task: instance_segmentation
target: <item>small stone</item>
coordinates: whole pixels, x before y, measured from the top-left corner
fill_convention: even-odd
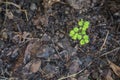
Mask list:
[[[33,11],[37,9],[37,7],[35,3],[33,3],[30,5],[30,9]]]
[[[51,37],[50,39],[50,36],[45,33],[42,37],[41,40],[44,41],[50,41]]]
[[[6,39],[8,38],[8,34],[5,32],[3,32],[2,35],[3,38]]]

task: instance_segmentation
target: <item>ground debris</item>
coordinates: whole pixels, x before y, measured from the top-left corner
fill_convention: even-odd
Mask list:
[[[0,79],[5,80],[11,79],[16,80],[90,80],[119,80],[120,74],[119,62],[120,62],[120,23],[120,0],[5,0],[0,0]],[[90,26],[87,30],[86,34],[89,35],[89,43],[83,46],[79,45],[79,41],[75,41],[70,38],[69,33],[70,30],[78,25],[78,21],[82,19],[86,20],[90,22]]]

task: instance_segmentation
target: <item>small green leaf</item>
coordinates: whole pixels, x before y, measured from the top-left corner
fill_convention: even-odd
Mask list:
[[[79,34],[77,37],[78,40],[81,40],[82,39],[82,35]]]
[[[89,26],[83,25],[83,28],[88,29]]]
[[[82,27],[79,27],[79,30],[82,30]]]
[[[86,31],[88,29],[84,27],[83,26],[82,31]]]
[[[81,33],[83,35],[87,34],[85,33],[87,32],[82,30]]]
[[[90,23],[89,21],[85,21],[83,26],[84,28],[88,28]]]
[[[71,38],[74,40],[76,40],[78,35],[78,33],[77,33]]]
[[[89,37],[88,35],[84,35],[83,37],[86,41],[87,39],[88,41]]]
[[[69,36],[72,36],[70,37],[74,36],[75,33],[72,29],[69,34]]]
[[[84,22],[82,18],[78,23],[78,25],[82,27]]]
[[[73,31],[74,29],[74,32],[78,32],[79,30],[79,28],[78,27],[74,27]]]
[[[82,39],[81,41],[80,39],[80,45],[84,45],[85,43],[86,42]]]
[[[89,43],[89,39],[85,39],[85,43]]]

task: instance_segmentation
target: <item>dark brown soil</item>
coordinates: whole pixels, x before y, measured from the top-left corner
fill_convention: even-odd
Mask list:
[[[120,80],[120,70],[114,66],[120,66],[120,0],[0,0],[0,80],[58,80],[114,80]],[[81,19],[90,21],[90,26],[87,32],[90,38],[90,42],[84,46],[80,46],[78,41],[75,41],[70,38],[69,33],[70,30],[77,25],[77,22]],[[116,65],[110,66],[109,61],[113,62]],[[116,69],[119,72],[115,72]],[[112,68],[115,67],[115,70]]]

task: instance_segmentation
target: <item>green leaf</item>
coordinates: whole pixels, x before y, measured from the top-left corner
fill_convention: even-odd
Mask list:
[[[85,21],[83,26],[84,28],[88,28],[90,23],[89,21]]]
[[[82,27],[84,23],[83,19],[81,19],[78,23],[78,25]]]
[[[80,39],[80,45],[84,45],[85,43],[86,42],[82,39],[81,41]]]
[[[85,43],[89,43],[89,39],[85,39]]]
[[[69,36],[72,36],[70,37],[74,36],[75,33],[74,30],[71,30],[69,34]]]
[[[86,41],[87,39],[88,41],[89,37],[88,35],[84,35],[83,37]]]
[[[77,40],[78,33],[76,33],[72,38],[73,40]]]
[[[86,31],[88,29],[84,27],[83,26],[82,31]]]
[[[74,27],[73,31],[74,29],[74,32],[78,32],[79,30],[79,28],[78,27]]]
[[[77,39],[80,40],[82,39],[82,35],[78,34],[80,35],[77,35]]]
[[[79,30],[82,30],[82,27],[79,27]]]
[[[82,30],[81,33],[83,35],[87,34],[86,33],[86,31]]]

